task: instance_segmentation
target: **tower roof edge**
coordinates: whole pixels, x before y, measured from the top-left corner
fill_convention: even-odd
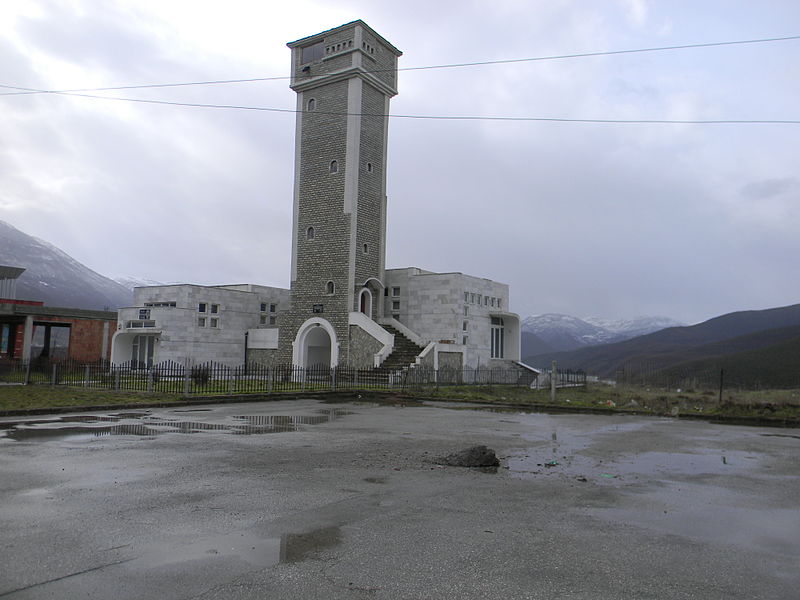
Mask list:
[[[389,50],[398,57],[404,54],[392,44],[363,21],[359,19],[325,31],[309,36],[287,43],[288,48],[294,48],[306,45],[315,41],[320,40],[326,36],[341,30],[361,26],[373,35]]]

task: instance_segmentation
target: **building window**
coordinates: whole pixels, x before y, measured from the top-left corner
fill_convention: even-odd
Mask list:
[[[276,317],[274,316],[270,316],[269,319],[269,325],[275,325],[276,323]]]
[[[333,281],[328,281],[326,285],[326,293],[329,295],[333,295],[335,292],[335,285]]]
[[[314,111],[316,107],[316,99],[312,98],[308,100],[307,105],[307,110],[310,111]]]
[[[465,345],[466,347],[468,340],[468,336],[463,336],[462,339],[462,345]]]
[[[396,311],[399,310],[400,310],[400,301],[392,301],[392,310]]]
[[[468,329],[468,321],[463,321],[462,324],[462,329],[463,331],[467,331]]]
[[[464,292],[464,302],[467,303],[469,302],[469,294],[468,292]]]
[[[367,171],[368,173],[372,173],[373,169],[372,163],[370,162],[368,162],[367,165]]]
[[[497,300],[497,306],[498,308],[502,308],[502,300],[503,299],[499,298]]]
[[[464,315],[467,316],[468,314],[468,306],[464,306]]]
[[[495,299],[496,298],[492,297],[490,302],[492,307],[496,306],[495,305]]]
[[[261,314],[259,323],[263,325],[267,323],[267,317],[266,315],[262,315]]]
[[[206,323],[207,319],[204,317],[199,317],[197,323],[199,328],[200,327],[206,327]]]
[[[392,295],[393,297],[397,297],[400,296],[401,289],[399,288],[401,287],[392,287]]]
[[[260,306],[260,311],[262,312],[266,312],[267,310],[267,303],[261,303]]]
[[[330,173],[338,173],[338,161],[334,160],[330,162],[330,166],[329,167]]]
[[[362,247],[363,253],[364,254],[368,254],[368,244],[364,243]]]
[[[207,312],[207,303],[199,303],[198,306],[198,312],[203,313]]]
[[[489,302],[489,297],[487,296],[488,297],[484,297],[484,305],[487,306],[488,306]]]
[[[217,328],[218,326],[218,319],[216,318],[210,318],[210,327],[213,328]]]
[[[325,51],[325,46],[324,42],[319,42],[302,48],[301,55],[301,63],[304,64],[319,60],[323,58]]]
[[[271,313],[275,313],[277,308],[277,306],[275,303],[271,303],[269,306],[269,312]]]
[[[311,240],[315,239],[315,231],[314,227],[308,227],[306,231],[306,236],[307,240]]]
[[[491,358],[497,358],[501,359],[504,358],[504,322],[502,318],[496,317],[491,317]]]
[[[210,310],[211,314],[218,314],[219,312],[219,305],[217,304],[211,304],[210,306]]]

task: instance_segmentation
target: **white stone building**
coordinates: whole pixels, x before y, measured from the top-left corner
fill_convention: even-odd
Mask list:
[[[211,361],[232,365],[242,364],[246,361],[261,361],[264,355],[277,348],[279,320],[288,307],[288,290],[251,284],[210,286],[179,284],[162,286],[140,287],[134,290],[134,307],[122,308],[118,314],[117,330],[113,337],[111,359],[116,364],[130,363],[138,367],[148,367],[160,362],[173,361],[182,364],[196,364]]]
[[[386,183],[389,99],[397,93],[397,60],[402,53],[360,20],[291,43],[292,88],[297,94],[294,197],[290,290],[252,286],[166,286],[136,289],[136,307],[121,310],[112,353],[114,362],[134,361],[144,365],[166,360],[181,362],[211,360],[236,365],[247,359],[272,364],[403,368],[413,364],[436,368],[521,368],[519,316],[509,311],[509,288],[504,284],[459,273],[435,273],[417,268],[385,269],[387,187]],[[264,305],[276,307],[276,314],[262,311]]]
[[[508,311],[509,297],[509,285],[460,273],[437,273],[413,267],[398,269],[387,269],[386,274],[386,287],[384,297],[384,315],[396,320],[419,336],[424,343],[437,342],[441,351],[462,353],[462,366],[469,368],[508,366],[507,361],[520,361],[520,328],[518,315]]]

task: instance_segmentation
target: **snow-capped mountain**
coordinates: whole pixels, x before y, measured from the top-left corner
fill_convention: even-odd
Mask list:
[[[163,282],[162,282],[142,277],[125,275],[127,276],[112,277],[114,278],[112,279],[124,287],[132,291],[136,287],[158,286],[167,285]]]
[[[585,317],[583,320],[591,324],[621,336],[625,339],[636,337],[671,327],[678,327],[686,325],[669,317],[657,316],[640,316],[632,319],[612,320],[595,317]]]
[[[568,315],[549,313],[527,317],[523,320],[521,326],[523,332],[531,333],[548,344],[555,351],[568,351],[583,347],[622,341],[669,327],[683,325],[667,317],[639,317],[628,320],[610,320],[593,317],[582,319]],[[526,356],[526,347],[521,353]]]
[[[104,310],[113,310],[132,304],[132,295],[129,290],[118,283],[95,272],[51,244],[22,232],[4,221],[0,221],[0,264],[27,269],[17,280],[16,293],[17,299],[42,301],[49,306]]]

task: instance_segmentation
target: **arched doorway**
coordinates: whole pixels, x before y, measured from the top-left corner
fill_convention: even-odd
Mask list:
[[[364,314],[371,318],[372,318],[372,301],[373,299],[371,291],[367,288],[363,288],[359,295],[359,311]]]
[[[299,329],[293,345],[293,363],[297,366],[309,368],[314,367],[321,367],[328,368],[338,365],[338,343],[334,328],[327,320],[320,318],[312,318],[305,322]]]

